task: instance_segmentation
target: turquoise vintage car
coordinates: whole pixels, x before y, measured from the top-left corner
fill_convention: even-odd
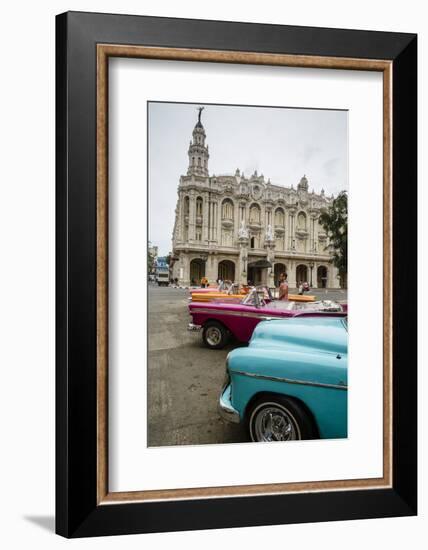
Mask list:
[[[226,380],[219,399],[219,410],[222,417],[231,422],[246,424],[252,441],[281,441],[324,438],[347,438],[347,318],[296,317],[285,320],[270,320],[259,323],[254,332],[248,347],[236,349],[227,355]]]

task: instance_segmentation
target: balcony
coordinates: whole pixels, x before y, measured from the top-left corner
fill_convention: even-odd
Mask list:
[[[230,218],[222,218],[222,226],[226,228],[232,228],[234,224],[234,220]]]
[[[307,230],[303,228],[297,228],[295,231],[295,233],[298,238],[303,238],[301,239],[307,238],[309,234]]]
[[[261,229],[261,225],[260,221],[250,220],[248,224],[249,228],[253,230],[259,230]]]

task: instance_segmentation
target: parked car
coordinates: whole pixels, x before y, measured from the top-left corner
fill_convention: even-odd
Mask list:
[[[273,318],[288,318],[298,316],[346,316],[346,306],[332,301],[303,302],[272,300],[266,298],[266,288],[253,289],[253,290],[242,299],[229,302],[217,301],[206,303],[193,302],[189,303],[189,312],[193,320],[188,326],[189,331],[202,331],[202,338],[205,345],[212,349],[222,349],[228,342],[232,336],[241,342],[249,342],[255,327],[260,321]]]
[[[230,287],[232,283],[233,282],[225,280],[227,281],[222,281],[218,284],[211,284],[208,286],[204,288],[200,287],[190,287],[190,294],[195,293],[202,293],[223,292],[227,292]]]
[[[191,290],[189,299],[193,302],[210,302],[216,300],[226,301],[240,299],[250,291],[249,287],[235,283],[227,285],[225,284],[221,285],[218,289],[210,289],[212,288],[205,289]]]
[[[245,295],[249,293],[251,289],[256,287],[236,283],[232,283],[224,280],[218,287],[198,288],[191,288],[189,300],[193,302],[227,301],[238,301]],[[307,296],[296,294],[289,294],[288,298],[289,301],[310,302],[315,301],[315,296]],[[260,285],[255,288],[262,288],[266,289],[266,297],[269,301],[273,301],[276,289],[270,289],[266,286]]]
[[[235,349],[228,356],[226,366],[226,380],[219,399],[219,412],[224,419],[236,423],[245,423],[252,441],[282,441],[325,438],[347,438],[347,319],[336,317],[297,317],[286,320],[264,321],[257,326],[248,347]]]

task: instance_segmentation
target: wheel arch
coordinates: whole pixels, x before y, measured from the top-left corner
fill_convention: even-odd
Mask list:
[[[314,429],[315,435],[317,440],[320,436],[319,428],[314,415],[311,410],[304,401],[294,396],[288,394],[275,392],[261,391],[254,394],[248,402],[245,408],[244,415],[245,420],[248,424],[250,416],[250,412],[255,403],[259,400],[263,398],[268,400],[273,399],[278,396],[285,398],[297,404],[304,410],[311,422]]]
[[[209,317],[206,319],[201,323],[203,328],[205,328],[206,325],[210,323],[216,323],[222,325],[226,330],[232,334],[233,334],[232,330],[228,327],[226,323],[223,322],[223,320],[220,320],[216,318],[210,317]]]

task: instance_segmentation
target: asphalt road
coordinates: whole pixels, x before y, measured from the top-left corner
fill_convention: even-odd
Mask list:
[[[190,320],[187,307],[189,294],[187,290],[149,285],[149,320],[148,389],[148,446],[227,443],[249,441],[246,432],[241,426],[228,424],[220,418],[217,411],[217,403],[225,372],[225,359],[227,354],[234,346],[229,346],[222,350],[209,350],[203,346],[200,333],[189,333],[186,328]]]
[[[234,342],[222,350],[209,350],[202,345],[201,333],[191,333],[187,331],[187,326],[191,319],[188,313],[188,290],[158,286],[149,284],[149,310],[148,319],[149,341],[148,366],[148,446],[192,445],[243,442],[249,440],[245,429],[239,425],[235,425],[222,421],[217,411],[217,403],[225,372],[225,360],[228,352],[238,345]],[[310,292],[323,299],[346,300],[346,290],[329,291],[319,290]]]

